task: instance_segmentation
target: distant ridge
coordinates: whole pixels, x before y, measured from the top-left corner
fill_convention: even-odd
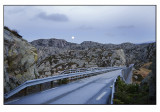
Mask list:
[[[147,41],[147,42],[135,43],[136,44],[146,44],[155,43],[157,41]]]

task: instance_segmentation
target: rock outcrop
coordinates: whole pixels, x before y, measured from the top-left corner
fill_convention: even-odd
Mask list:
[[[133,63],[135,64],[135,68],[138,68],[147,62],[151,62],[152,59],[154,55],[153,52],[154,52],[156,48],[155,43],[142,44],[124,43],[118,45],[112,44],[103,44],[95,42],[89,41],[85,41],[80,44],[72,43],[66,41],[61,39],[57,39],[51,38],[53,39],[44,39],[34,40],[34,41],[30,43],[37,48],[38,52],[38,61],[37,65],[39,73],[42,77],[53,75],[55,75],[60,72],[66,69],[72,69],[80,67],[97,67],[118,66],[122,66]]]
[[[20,36],[15,33],[15,30],[14,32],[11,30],[7,28],[5,28],[4,31],[4,91],[5,93],[8,92],[24,82],[28,80],[29,80],[33,79],[38,78],[39,75],[37,71],[36,64],[38,58],[37,53],[37,51],[35,47],[34,47]]]
[[[141,87],[145,86],[146,84],[149,88],[149,103],[154,104],[156,104],[156,57],[153,57],[152,63],[150,67],[151,67],[152,71],[150,72],[148,76],[143,79],[140,85],[141,85]],[[153,53],[156,55],[156,52]]]
[[[57,53],[50,55],[49,55],[45,58],[39,61],[37,64],[38,71],[42,78],[43,77],[48,76],[55,75],[60,72],[64,70],[71,69],[81,68],[86,67],[84,68],[97,67],[115,66],[124,66],[126,62],[125,57],[125,55],[122,49],[116,50],[109,50],[111,51],[104,50],[97,48],[98,49],[93,48],[95,49],[79,50],[64,50],[63,52]]]

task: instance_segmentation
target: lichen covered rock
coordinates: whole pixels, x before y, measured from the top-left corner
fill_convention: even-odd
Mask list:
[[[5,93],[8,92],[24,82],[28,80],[34,79],[38,77],[39,75],[36,68],[37,54],[37,50],[29,43],[25,40],[13,34],[10,30],[4,29],[4,91]]]

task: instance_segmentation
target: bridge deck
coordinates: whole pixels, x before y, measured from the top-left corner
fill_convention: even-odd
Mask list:
[[[111,92],[111,88],[110,87],[117,76],[121,74],[121,70],[117,70],[111,72],[105,73],[95,76],[90,77],[83,79],[78,80],[74,82],[51,89],[44,91],[28,95],[14,100],[9,102],[4,103],[7,104],[106,104]]]

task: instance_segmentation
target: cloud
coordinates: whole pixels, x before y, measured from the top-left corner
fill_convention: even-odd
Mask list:
[[[17,13],[21,14],[19,13],[24,13],[27,8],[28,7],[21,6],[17,7],[13,6],[5,6],[4,8],[4,12],[10,15],[11,14],[19,14]]]
[[[119,29],[131,29],[136,27],[133,25],[122,25],[120,26],[116,27]]]
[[[59,13],[47,15],[45,12],[42,12],[40,13],[36,16],[42,19],[47,20],[48,20],[61,22],[65,22],[69,21],[68,17],[66,15],[62,14],[57,14]]]

